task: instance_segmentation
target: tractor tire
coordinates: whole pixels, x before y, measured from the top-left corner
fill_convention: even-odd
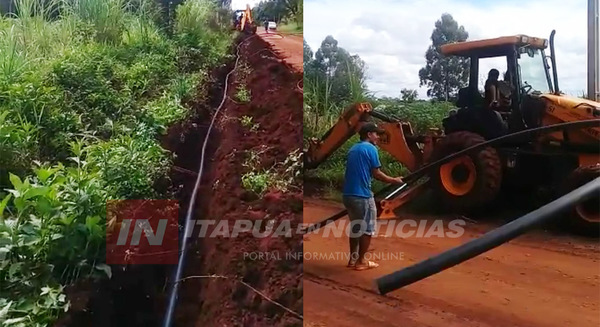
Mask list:
[[[502,167],[500,158],[496,150],[490,146],[475,153],[459,157],[437,168],[430,176],[434,192],[442,207],[455,213],[470,213],[484,207],[496,198],[501,186],[502,178]],[[435,162],[452,154],[486,141],[483,137],[471,132],[461,131],[448,134],[436,144],[432,152],[430,161]]]
[[[567,228],[573,232],[585,236],[596,237],[600,236],[600,193],[598,196],[579,204],[569,211],[569,213],[564,222]],[[561,195],[564,195],[600,176],[600,164],[595,165],[579,167],[570,174],[563,183],[562,188]]]

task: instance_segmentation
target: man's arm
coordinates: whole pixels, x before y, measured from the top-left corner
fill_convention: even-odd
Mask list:
[[[499,98],[498,97],[498,87],[497,89],[496,85],[493,84],[491,85],[490,85],[489,89],[492,96],[490,106],[493,107],[497,107],[498,105]]]
[[[392,184],[402,184],[403,182],[402,178],[400,177],[391,177],[382,172],[380,168],[374,168],[372,172],[373,172],[374,179],[375,178],[385,183]]]
[[[403,182],[401,178],[399,177],[394,178],[389,176],[382,172],[380,168],[381,166],[379,159],[378,153],[375,147],[372,147],[372,150],[370,151],[371,159],[371,169],[373,177],[385,183],[396,184],[402,184]]]

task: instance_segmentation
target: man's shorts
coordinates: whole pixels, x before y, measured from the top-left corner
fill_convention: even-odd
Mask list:
[[[375,227],[377,212],[375,201],[373,197],[369,198],[365,198],[352,196],[343,196],[343,203],[347,210],[352,229],[350,230],[352,236],[358,236],[364,234],[371,236],[375,234]]]

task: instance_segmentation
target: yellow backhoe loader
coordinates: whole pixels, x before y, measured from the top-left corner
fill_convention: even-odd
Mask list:
[[[548,39],[519,35],[448,44],[441,47],[443,56],[470,58],[469,85],[459,91],[455,109],[442,121],[443,133],[433,131],[424,135],[416,135],[409,122],[403,122],[377,112],[367,103],[356,104],[348,108],[333,127],[320,139],[311,139],[305,154],[305,168],[314,169],[355,133],[366,120],[378,119],[385,132],[381,137],[380,148],[388,152],[411,172],[433,162],[470,147],[521,132],[558,124],[590,120],[588,127],[576,129],[568,128],[546,133],[534,133],[513,139],[498,146],[484,146],[480,152],[456,158],[429,171],[428,182],[417,187],[410,187],[397,196],[380,202],[379,218],[393,218],[397,209],[426,188],[433,188],[440,205],[452,212],[467,212],[485,207],[499,195],[502,186],[510,185],[512,190],[527,195],[531,187],[550,189],[556,197],[600,176],[600,103],[565,95],[559,90],[554,43],[555,30]],[[484,98],[478,89],[480,60],[493,57],[503,58],[507,65],[507,81],[512,90],[500,107],[484,106]],[[595,199],[577,205],[565,221],[577,232],[597,235],[600,231],[600,196]],[[545,54],[549,45],[550,55]]]
[[[234,23],[233,25],[234,29],[244,33],[251,34],[256,34],[257,26],[252,18],[252,12],[251,8],[248,3],[245,10],[238,10],[234,11],[234,18],[233,16]]]

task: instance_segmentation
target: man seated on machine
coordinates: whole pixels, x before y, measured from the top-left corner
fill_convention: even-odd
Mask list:
[[[507,103],[507,100],[510,101],[510,93],[507,98],[505,97],[506,91],[512,88],[507,80],[508,74],[505,74],[505,81],[498,81],[499,73],[498,69],[491,69],[488,74],[488,78],[485,83],[485,90],[484,109],[491,109],[500,121],[501,127],[504,130],[507,126],[499,111],[503,111],[510,110],[510,102]]]
[[[504,75],[503,81],[498,81],[497,87],[499,94],[498,99],[500,106],[500,111],[509,111],[512,103],[512,95],[515,90],[514,86],[512,85],[510,72],[506,71]]]
[[[498,81],[499,73],[498,69],[491,69],[488,74],[488,78],[485,84],[485,107],[497,111],[510,111],[511,102],[511,96],[514,89],[510,80],[510,76],[509,72],[504,73],[504,81]]]

